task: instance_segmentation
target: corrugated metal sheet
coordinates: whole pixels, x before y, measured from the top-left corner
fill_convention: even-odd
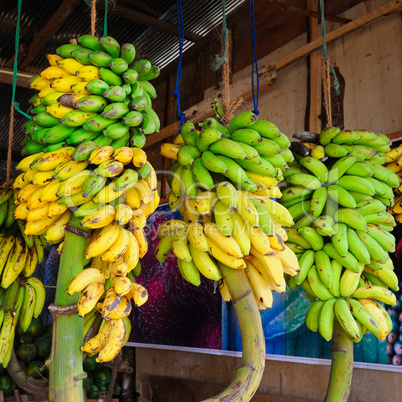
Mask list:
[[[141,12],[177,27],[176,0],[118,0],[109,2],[109,12],[107,16],[107,23],[108,35],[115,37],[120,43],[130,42],[136,45],[138,58],[147,58],[154,64],[158,65],[162,68],[179,56],[179,46],[177,36],[171,35],[118,16],[113,14],[114,4],[132,9]],[[57,47],[84,34],[90,33],[90,0],[82,0],[75,10],[48,43],[44,43],[43,47],[30,64],[24,71],[36,74],[48,66],[46,54],[55,52]],[[39,2],[35,0],[23,0],[20,24],[20,48],[17,57],[21,61],[32,40],[45,25],[63,2],[62,0],[55,0]],[[222,5],[220,1],[212,0],[193,1],[189,0],[182,0],[184,24],[185,29],[201,36],[205,35],[222,23]],[[15,36],[17,17],[17,0],[0,0],[0,66],[12,68],[15,48]],[[0,150],[4,151],[7,147],[10,119],[11,85],[0,84]],[[20,152],[21,148],[20,144],[23,137],[20,127],[27,119],[21,115],[15,112],[13,151]],[[17,87],[16,98],[24,112],[29,112],[30,108],[28,101],[35,91]],[[97,15],[97,35],[103,35],[104,11],[99,9]],[[226,0],[226,7],[227,15],[244,2],[244,0]],[[185,40],[183,45],[185,50],[192,46],[193,42]],[[5,159],[5,155],[0,155],[0,160]]]

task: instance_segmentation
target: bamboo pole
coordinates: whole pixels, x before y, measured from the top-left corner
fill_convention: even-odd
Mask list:
[[[80,294],[68,295],[67,289],[72,278],[83,269],[84,254],[88,233],[80,228],[78,219],[73,215],[66,230],[65,242],[60,262],[56,291],[55,303],[48,308],[52,312],[54,323],[50,369],[49,374],[49,400],[56,402],[84,402],[84,394],[82,381],[86,376],[82,364],[82,353],[80,349],[83,337],[83,319],[77,315],[77,304]]]
[[[331,369],[329,383],[325,400],[325,402],[346,402],[349,397],[353,368],[353,342],[342,328],[335,318],[334,327],[334,331],[332,340],[331,355]]]
[[[250,401],[253,396],[259,387],[265,366],[265,340],[261,321],[261,317],[251,289],[244,275],[243,270],[233,269],[219,263],[224,278],[231,294],[232,303],[236,311],[240,327],[242,342],[242,357],[241,366],[236,370],[234,378],[224,391],[212,398],[206,400],[203,402],[220,402],[229,401],[233,402],[244,401]]]

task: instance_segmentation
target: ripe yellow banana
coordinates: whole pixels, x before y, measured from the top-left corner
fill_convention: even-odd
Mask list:
[[[105,277],[102,272],[95,268],[86,268],[77,274],[70,282],[68,290],[68,294],[73,295],[71,294],[79,292],[84,289],[90,284],[95,282],[105,284]]]

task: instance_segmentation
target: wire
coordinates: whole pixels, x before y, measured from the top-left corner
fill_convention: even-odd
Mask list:
[[[177,10],[177,20],[179,36],[179,60],[176,74],[176,78],[175,89],[173,93],[176,98],[177,104],[177,110],[180,122],[179,127],[179,133],[181,132],[181,128],[184,123],[186,118],[185,114],[181,112],[180,103],[181,96],[180,89],[181,80],[182,72],[182,59],[184,40],[184,34],[183,17],[181,0],[176,0]]]
[[[32,117],[21,110],[20,109],[20,104],[15,101],[15,97],[17,82],[18,66],[18,62],[17,58],[19,46],[20,30],[20,21],[22,4],[22,0],[18,0],[18,14],[16,27],[15,42],[15,53],[13,70],[12,91],[12,96],[11,105],[14,105],[14,109],[29,119],[32,119]]]
[[[253,54],[252,65],[252,76],[251,74],[252,82],[252,91],[254,108],[253,113],[258,116],[259,113],[258,107],[259,105],[259,77],[258,64],[255,47],[256,45],[255,28],[254,5],[254,0],[250,0],[251,24],[251,34]],[[254,89],[254,72],[256,72],[256,81],[257,79],[256,92]]]
[[[107,18],[108,4],[108,0],[105,0],[105,5],[104,20],[104,24],[103,35],[104,37],[107,36]]]

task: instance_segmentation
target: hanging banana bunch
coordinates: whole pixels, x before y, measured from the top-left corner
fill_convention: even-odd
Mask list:
[[[344,330],[354,342],[359,342],[365,333],[371,332],[383,340],[392,329],[392,321],[381,303],[393,305],[397,302],[393,291],[399,290],[397,277],[389,254],[395,251],[395,238],[391,233],[395,225],[395,219],[387,210],[394,202],[393,189],[399,187],[399,178],[394,172],[381,166],[387,159],[386,153],[390,151],[390,141],[386,136],[365,130],[346,131],[335,127],[324,130],[315,140],[323,147],[328,158],[325,163],[312,156],[297,155],[297,160],[284,175],[287,186],[280,203],[287,207],[295,222],[294,226],[286,230],[288,239],[286,243],[299,257],[300,273],[289,281],[289,286],[293,289],[300,285],[313,303],[306,315],[306,326],[313,331],[318,331],[328,341],[332,338],[335,316]],[[296,138],[302,138],[312,133],[298,133]]]
[[[12,353],[16,328],[19,327],[22,331],[26,331],[30,324],[33,317],[37,318],[42,311],[45,300],[45,288],[40,280],[32,276],[37,266],[42,260],[46,243],[41,235],[25,235],[23,221],[16,219],[16,200],[17,192],[11,185],[0,190],[0,322],[0,363],[7,368]]]
[[[91,230],[86,250],[85,269],[72,280],[68,290],[70,294],[82,292],[78,305],[79,315],[85,318],[84,351],[99,352],[98,361],[108,361],[113,359],[127,340],[131,329],[128,316],[133,306],[140,307],[148,298],[146,289],[134,281],[141,268],[140,260],[149,247],[144,229],[148,217],[159,205],[156,174],[143,149],[147,136],[160,130],[160,121],[152,106],[152,99],[156,98],[156,91],[150,81],[159,75],[159,69],[147,60],[135,60],[135,47],[132,43],[119,44],[114,38],[85,35],[78,38],[78,44],[61,45],[54,54],[47,55],[50,66],[31,79],[31,87],[39,92],[31,98],[33,118],[24,125],[23,159],[16,168],[21,172],[14,184],[15,197],[14,201],[15,217],[24,223],[24,236],[42,237],[44,244],[59,244],[58,251],[62,254],[67,224],[73,215],[81,220],[81,227]],[[96,317],[101,317],[103,322],[100,328],[94,325]]]
[[[221,293],[225,300],[230,301],[230,295],[223,279],[219,263],[233,269],[241,269],[252,289],[258,307],[263,310],[272,306],[272,290],[283,294],[286,289],[285,275],[295,276],[299,269],[297,257],[284,243],[287,239],[285,230],[281,226],[293,226],[293,219],[287,209],[273,199],[282,197],[278,185],[293,158],[287,136],[279,131],[275,125],[265,120],[260,120],[251,112],[242,112],[234,117],[227,127],[214,118],[208,118],[201,123],[198,131],[192,122],[185,123],[181,129],[181,134],[173,144],[162,144],[161,155],[175,160],[168,177],[170,187],[169,204],[171,209],[179,211],[184,220],[168,220],[159,227],[158,235],[161,239],[155,251],[156,257],[161,263],[172,253],[177,257],[178,267],[185,280],[197,286],[201,283],[201,275],[211,280],[220,281]]]

